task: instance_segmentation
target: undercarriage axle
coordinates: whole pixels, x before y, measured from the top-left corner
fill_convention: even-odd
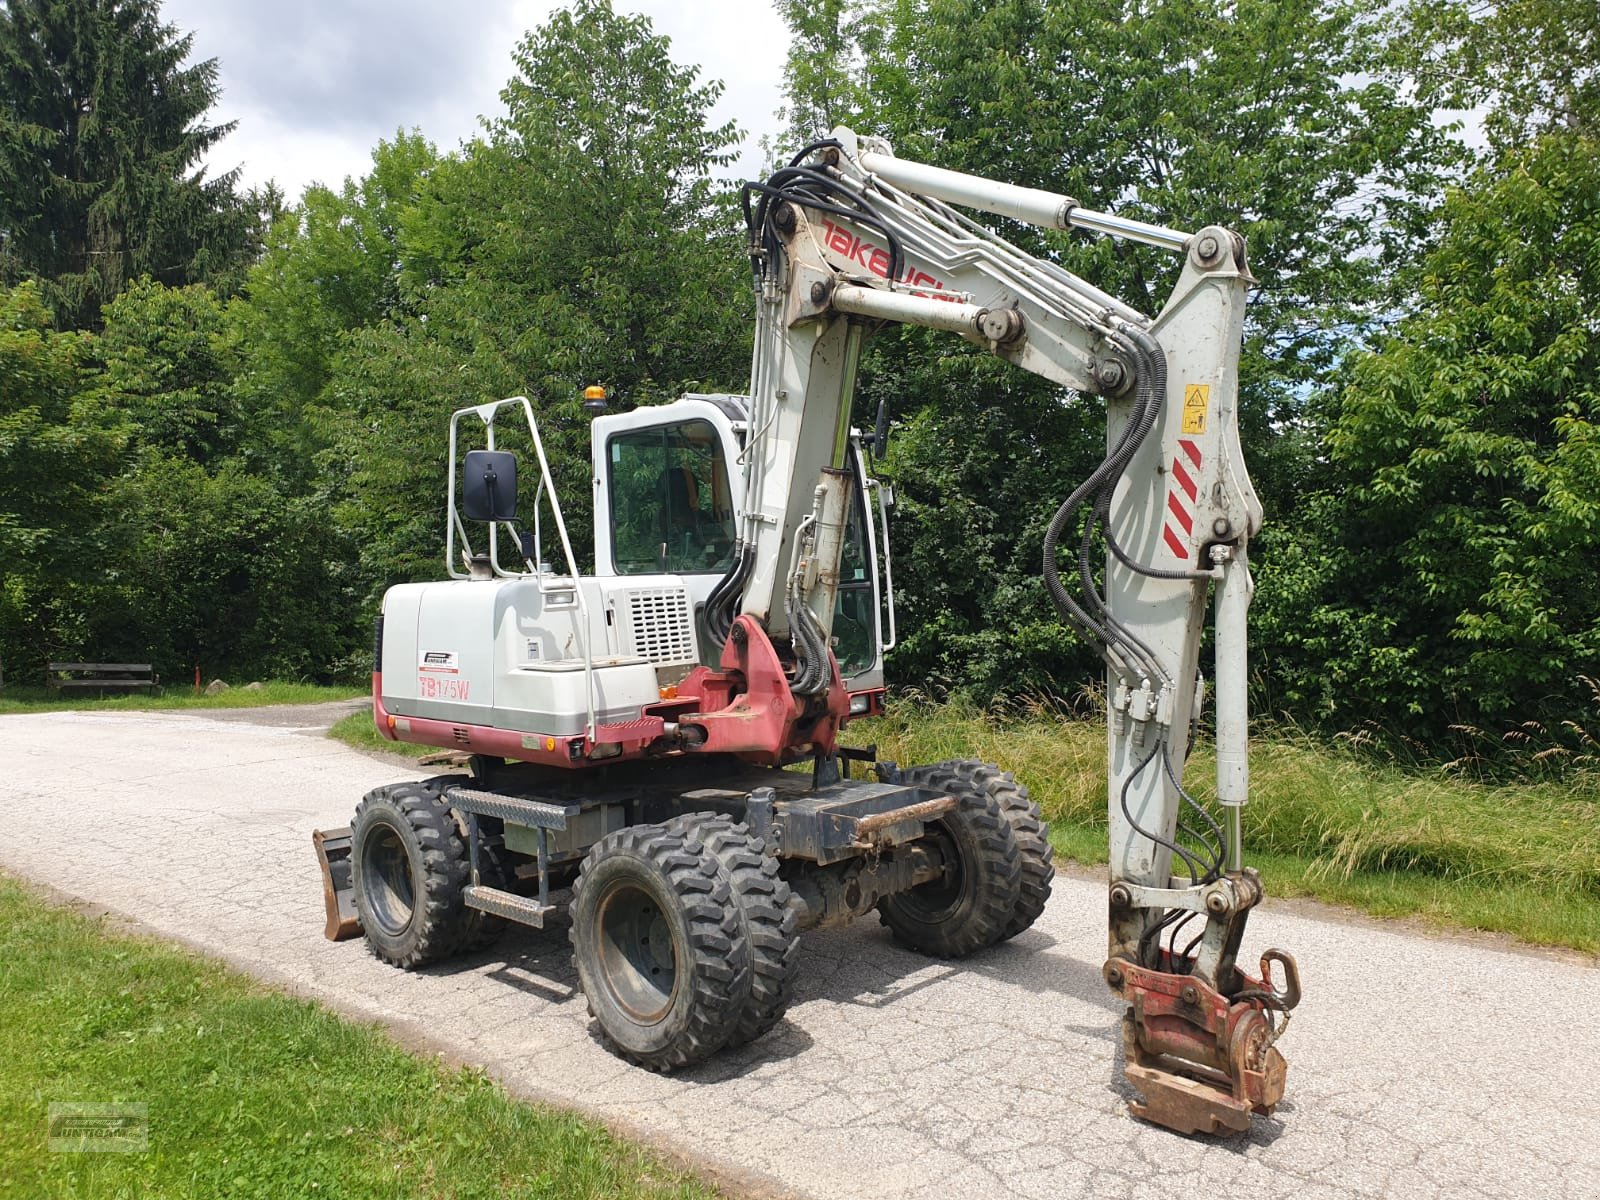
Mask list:
[[[872,910],[880,900],[942,877],[947,867],[938,845],[929,839],[896,849],[891,853],[877,858],[857,858],[837,865],[795,873],[789,880],[799,928],[806,929],[839,926]]]

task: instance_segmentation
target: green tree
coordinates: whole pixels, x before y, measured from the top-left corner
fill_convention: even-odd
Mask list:
[[[83,590],[95,574],[104,480],[119,464],[123,439],[78,399],[84,370],[83,340],[77,335],[54,333],[37,287],[28,282],[14,289],[0,289],[0,562],[0,657],[14,678],[29,678],[55,652],[73,646],[90,603]]]
[[[346,336],[410,312],[403,281],[409,273],[403,225],[441,161],[436,149],[419,133],[398,131],[392,141],[381,141],[373,151],[371,170],[360,179],[347,179],[338,190],[317,183],[307,188],[299,205],[280,214],[265,234],[265,250],[246,277],[244,297],[230,308],[242,358],[236,386],[240,405],[260,423],[261,436],[253,447],[254,456],[271,460],[281,475],[309,484],[314,456],[323,444],[311,410],[320,400]]]
[[[134,469],[111,483],[106,498],[117,519],[105,531],[98,600],[87,622],[86,641],[98,654],[152,661],[167,678],[180,678],[196,666],[215,675],[326,679],[337,674],[352,676],[347,660],[365,641],[354,599],[351,553],[331,519],[325,497],[288,495],[273,480],[249,472],[237,461],[222,462],[213,471],[181,458],[147,454]]]
[[[1600,593],[1594,583],[1600,557],[1600,272],[1600,141],[1581,133],[1552,132],[1480,172],[1444,206],[1441,244],[1424,260],[1420,303],[1377,348],[1353,361],[1328,440],[1335,473],[1285,570],[1284,598],[1263,630],[1282,705],[1347,725],[1367,718],[1440,746],[1461,723],[1498,733],[1529,719],[1552,727],[1582,711],[1586,676],[1600,676]]]
[[[337,443],[327,462],[343,479],[342,517],[355,532],[374,591],[401,578],[436,576],[441,537],[446,416],[455,407],[520,393],[532,396],[579,546],[587,530],[588,430],[577,400],[586,384],[603,383],[622,404],[656,403],[689,388],[736,388],[747,375],[749,290],[731,196],[713,173],[728,162],[734,128],[707,123],[721,85],[698,82],[696,68],[679,65],[645,17],[618,15],[608,3],[582,0],[527,35],[514,54],[516,73],[502,93],[509,113],[457,157],[438,163],[398,219],[399,307],[386,319],[344,337],[323,401]]]
[[[237,338],[223,306],[203,284],[171,289],[146,278],[136,282],[106,307],[104,331],[92,341],[92,354],[99,367],[92,385],[100,413],[111,422],[127,427],[136,447],[157,453],[179,456],[201,464],[213,463],[244,448],[247,430],[234,385],[241,364]]]
[[[198,161],[231,127],[202,120],[217,98],[215,59],[184,66],[193,39],[160,22],[158,0],[10,0],[0,8],[0,283],[36,277],[61,329],[97,326],[101,306],[142,273],[172,285],[228,275],[246,252],[251,219],[234,197],[235,171],[207,179]]]
[[[1600,131],[1600,7],[1591,0],[1412,0],[1408,14],[1414,34],[1405,42],[1414,57],[1424,95],[1449,108],[1482,110],[1484,132],[1499,151],[1521,147],[1542,130],[1561,129],[1593,135]]]

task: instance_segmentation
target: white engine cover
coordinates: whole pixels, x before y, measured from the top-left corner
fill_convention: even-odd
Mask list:
[[[676,680],[698,657],[687,592],[675,576],[579,580],[591,627],[585,631],[578,595],[570,580],[521,578],[451,581],[394,586],[385,594],[381,660],[383,704],[390,714],[536,733],[568,735],[584,732],[588,714],[584,649],[592,656],[595,718],[599,724],[639,719],[643,707],[659,700],[663,676]]]

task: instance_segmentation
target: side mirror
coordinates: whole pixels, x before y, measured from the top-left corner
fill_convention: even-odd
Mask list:
[[[881,462],[886,453],[889,433],[889,414],[887,404],[887,394],[881,397],[877,408],[871,447],[873,459]]]
[[[474,450],[467,453],[463,471],[463,511],[467,520],[495,522],[516,520],[517,460],[512,453],[504,451]]]

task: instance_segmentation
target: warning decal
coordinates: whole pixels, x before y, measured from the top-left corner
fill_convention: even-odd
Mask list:
[[[1205,432],[1209,405],[1209,384],[1188,384],[1185,390],[1181,432],[1185,434],[1201,434]]]

